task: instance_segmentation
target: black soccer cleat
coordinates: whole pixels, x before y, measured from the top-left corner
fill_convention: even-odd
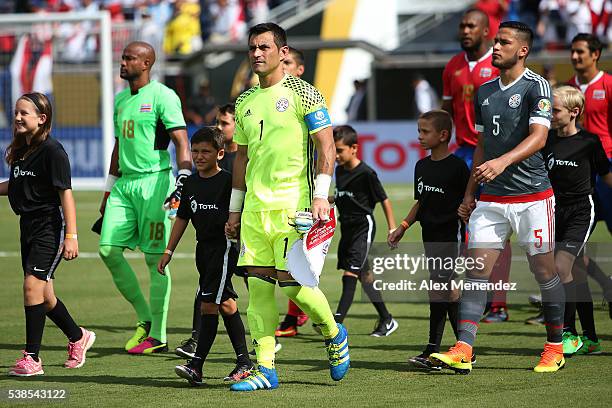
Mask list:
[[[181,357],[189,359],[194,358],[197,347],[197,339],[191,338],[182,341],[180,346],[175,349],[175,354]]]
[[[376,337],[384,337],[388,336],[394,332],[399,326],[398,322],[390,316],[387,320],[378,320],[374,330],[369,336]]]
[[[178,376],[187,380],[191,386],[200,386],[204,384],[202,378],[202,373],[196,368],[191,365],[191,360],[187,364],[183,365],[179,365],[175,367],[175,372]]]
[[[250,361],[247,363],[237,363],[235,367],[224,379],[224,381],[239,381],[247,377],[253,369],[254,365]]]

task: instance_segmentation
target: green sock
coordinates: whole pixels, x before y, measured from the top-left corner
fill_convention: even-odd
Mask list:
[[[166,274],[162,275],[157,272],[157,264],[161,255],[159,254],[145,254],[145,259],[150,275],[150,297],[151,313],[152,317],[151,322],[151,327],[149,336],[154,338],[163,343],[167,342],[166,330],[169,305],[171,290],[171,277],[169,268],[166,268]]]
[[[330,339],[334,337],[338,334],[339,330],[335,321],[328,302],[324,294],[318,287],[312,288],[302,286],[293,281],[287,281],[278,283],[285,294],[293,301],[312,319],[314,323],[320,326],[322,334],[326,339]]]
[[[249,276],[248,280],[249,290],[249,302],[247,313],[250,333],[257,357],[258,364],[268,368],[274,368],[275,346],[275,340],[274,333],[279,321],[278,309],[274,293],[275,287],[275,282],[272,278],[270,281],[257,277]]]
[[[100,246],[99,251],[101,258],[111,273],[114,282],[117,288],[126,300],[131,303],[136,312],[138,317],[138,321],[151,321],[151,314],[149,306],[141,291],[137,277],[123,255],[123,248],[114,246]]]

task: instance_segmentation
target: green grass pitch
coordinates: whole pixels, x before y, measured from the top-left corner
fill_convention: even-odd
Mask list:
[[[113,285],[110,274],[97,256],[97,236],[88,230],[96,217],[101,193],[76,192],[81,258],[71,262],[62,262],[56,274],[56,292],[80,324],[96,332],[97,340],[82,369],[68,370],[62,367],[66,354],[66,341],[61,331],[48,320],[41,352],[46,375],[27,379],[9,378],[6,373],[22,349],[25,335],[19,243],[18,220],[11,211],[6,198],[0,199],[0,269],[2,276],[0,298],[0,406],[18,405],[6,399],[8,389],[68,389],[68,397],[61,405],[96,407],[213,406],[217,407],[246,406],[279,407],[302,406],[322,407],[379,406],[552,406],[565,403],[574,406],[609,406],[612,380],[612,322],[601,305],[601,297],[596,297],[595,316],[604,351],[601,356],[579,356],[568,359],[566,369],[554,374],[536,374],[530,371],[537,362],[545,339],[543,327],[526,326],[522,321],[536,311],[523,302],[510,306],[510,322],[481,326],[475,349],[478,355],[477,365],[469,376],[455,375],[449,372],[431,373],[413,370],[407,363],[407,358],[420,352],[427,339],[429,308],[424,304],[391,303],[388,307],[401,326],[388,338],[368,337],[376,318],[373,307],[367,303],[355,302],[346,321],[350,340],[352,367],[344,381],[336,384],[330,379],[322,341],[307,323],[296,338],[282,340],[283,348],[277,356],[280,389],[250,393],[231,393],[222,379],[233,367],[234,355],[222,324],[213,349],[204,367],[206,386],[194,389],[174,374],[174,365],[184,362],[171,352],[190,332],[193,296],[197,285],[197,275],[192,257],[194,236],[191,226],[176,252],[187,255],[171,262],[173,285],[168,325],[170,353],[150,356],[128,356],[122,348],[135,327],[135,314]],[[335,310],[341,291],[340,273],[335,270],[335,257],[330,257],[322,277],[321,287]],[[412,202],[412,186],[392,185],[387,187],[398,220],[405,216]],[[245,322],[248,295],[241,280],[234,277],[234,286],[240,294],[239,305]],[[142,257],[136,253],[130,261],[147,289],[148,279]],[[378,242],[385,241],[386,226],[381,209],[377,208]],[[601,222],[591,241],[611,242],[608,234]],[[279,314],[286,312],[286,297],[277,289]],[[420,232],[418,226],[407,235],[408,241],[419,242]],[[452,345],[452,331],[447,324],[443,347]],[[336,237],[330,253],[335,254]]]

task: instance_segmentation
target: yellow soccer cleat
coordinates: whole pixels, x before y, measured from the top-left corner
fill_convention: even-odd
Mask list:
[[[459,341],[454,346],[450,348],[448,352],[444,353],[432,353],[429,357],[429,359],[433,364],[442,366],[443,368],[447,368],[461,374],[469,374],[472,369],[472,348],[469,344]]]
[[[544,373],[551,372],[555,372],[561,370],[565,365],[565,361],[563,353],[563,344],[554,344],[546,343],[544,347],[544,351],[541,353],[541,357],[540,361],[536,367],[534,367],[534,372]]]

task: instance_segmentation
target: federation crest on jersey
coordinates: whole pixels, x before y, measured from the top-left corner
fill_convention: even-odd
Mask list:
[[[517,108],[520,106],[521,100],[521,95],[519,94],[513,94],[509,99],[508,103],[511,108]]]
[[[606,98],[606,94],[605,90],[601,89],[597,90],[594,90],[592,95],[592,99],[597,100],[603,100]]]
[[[540,99],[538,103],[538,109],[542,112],[549,112],[551,109],[551,104],[549,100],[547,99]]]
[[[281,98],[276,102],[276,107],[277,111],[282,112],[286,111],[288,108],[289,106],[289,102],[285,97]]]
[[[482,78],[486,78],[491,77],[492,73],[492,69],[488,67],[484,67],[480,69],[479,76]]]
[[[423,183],[421,179],[420,178],[417,186],[417,190],[419,194],[421,194],[423,190],[424,186],[423,188]]]

